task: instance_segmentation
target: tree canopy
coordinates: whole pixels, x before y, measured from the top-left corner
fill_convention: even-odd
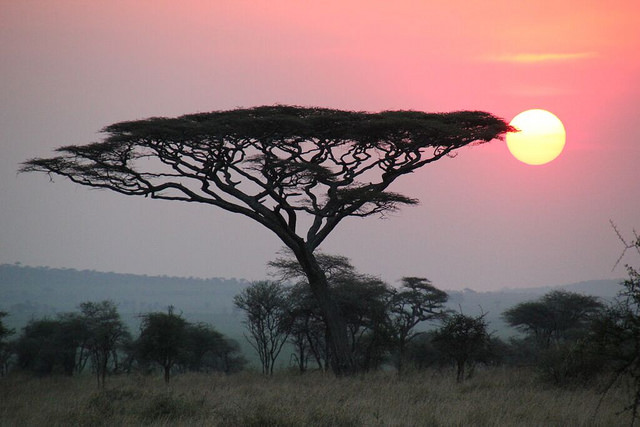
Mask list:
[[[553,343],[558,343],[566,339],[572,334],[586,330],[588,322],[605,306],[595,297],[565,291],[557,290],[546,294],[538,300],[523,302],[505,311],[502,316],[510,326],[515,327],[533,337],[537,343],[544,348],[548,347]]]
[[[138,352],[141,359],[153,361],[163,368],[164,378],[165,382],[169,384],[171,371],[172,367],[179,362],[186,346],[188,322],[181,316],[174,313],[172,306],[168,313],[158,312],[148,313],[142,316],[140,335],[136,342]]]
[[[414,111],[392,111],[371,113],[288,106],[264,106],[254,108],[185,115],[177,118],[159,117],[113,124],[102,129],[106,136],[103,141],[80,146],[72,145],[56,149],[60,156],[44,159],[32,159],[23,164],[21,171],[38,171],[62,175],[79,184],[108,189],[124,194],[149,196],[153,198],[206,203],[251,217],[289,240],[295,236],[299,215],[306,212],[315,219],[305,236],[310,247],[317,247],[341,219],[347,216],[366,216],[395,209],[401,204],[414,204],[417,200],[387,190],[388,186],[399,176],[443,157],[472,142],[486,142],[502,135],[509,129],[504,121],[488,113],[471,111],[431,114]]]

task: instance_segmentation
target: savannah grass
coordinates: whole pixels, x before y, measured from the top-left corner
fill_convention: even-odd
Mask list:
[[[406,374],[400,378],[394,373],[379,373],[351,378],[336,378],[329,374],[311,373],[302,376],[281,372],[270,378],[249,372],[228,376],[215,374],[192,374],[176,375],[167,387],[160,376],[119,376],[108,378],[105,389],[99,389],[92,376],[38,378],[15,374],[0,379],[0,426],[140,425],[169,426],[427,426],[606,426],[629,425],[629,413],[618,414],[623,408],[626,396],[623,389],[615,389],[607,395],[597,414],[593,413],[600,399],[599,386],[566,389],[543,385],[531,371],[508,368],[496,368],[478,371],[475,377],[458,385],[452,372],[426,371]]]

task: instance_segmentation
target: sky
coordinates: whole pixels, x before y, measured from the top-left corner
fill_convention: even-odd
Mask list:
[[[102,127],[120,121],[264,105],[289,104],[363,111],[412,110],[435,112],[482,109],[509,121],[522,111],[537,107],[549,110],[562,119],[568,135],[565,149],[553,163],[529,166],[511,157],[504,140],[462,149],[457,157],[443,159],[397,181],[392,189],[421,200],[419,207],[407,207],[385,218],[346,219],[321,246],[324,252],[348,256],[358,270],[395,284],[403,276],[428,277],[438,288],[486,290],[560,285],[589,280],[625,277],[624,266],[613,267],[623,248],[609,222],[613,220],[625,237],[640,227],[640,37],[637,27],[640,1],[588,1],[542,0],[534,1],[340,1],[147,0],[0,0],[0,263],[155,275],[268,279],[267,264],[283,246],[275,235],[252,221],[209,206],[144,199],[80,187],[64,179],[38,174],[16,174],[21,162],[30,158],[51,156],[55,147],[100,141]],[[621,262],[640,264],[640,257],[629,254]]]

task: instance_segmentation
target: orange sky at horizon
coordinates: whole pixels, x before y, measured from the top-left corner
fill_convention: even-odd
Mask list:
[[[25,0],[0,2],[0,171],[0,199],[12,201],[0,216],[0,261],[120,271],[179,275],[259,277],[278,242],[268,234],[257,233],[252,265],[238,266],[220,249],[214,249],[219,265],[196,254],[173,267],[171,261],[193,243],[174,234],[167,242],[158,237],[158,254],[133,260],[124,255],[87,257],[87,246],[99,236],[114,235],[117,224],[87,220],[109,215],[92,207],[101,200],[129,217],[155,215],[159,227],[174,220],[183,207],[168,207],[165,213],[107,193],[90,193],[57,179],[54,186],[37,176],[14,176],[18,163],[33,156],[47,156],[59,145],[89,142],[99,138],[98,129],[117,121],[278,103],[372,111],[402,109],[429,111],[486,110],[509,121],[521,111],[536,108],[548,109],[562,120],[567,132],[566,146],[558,158],[545,166],[526,166],[512,157],[503,141],[465,149],[454,159],[446,159],[398,182],[394,187],[423,200],[420,207],[406,209],[388,221],[353,221],[337,230],[324,249],[350,256],[361,270],[387,278],[421,274],[452,288],[472,287],[467,282],[477,280],[480,288],[550,284],[596,276],[608,278],[619,247],[607,219],[618,221],[623,228],[640,227],[637,169],[640,107],[640,38],[637,26],[640,2],[544,0],[535,2],[491,1],[327,1],[319,2],[226,0],[144,1],[114,0],[107,2]],[[380,267],[379,258],[408,247],[414,252],[390,259],[388,267]],[[211,211],[211,217],[233,231],[237,221]],[[199,209],[190,222],[202,232],[209,224]],[[142,231],[131,231],[132,247],[144,252]],[[468,261],[468,272],[445,268],[460,257]],[[371,238],[375,233],[397,242],[389,246]],[[236,239],[240,253],[254,237]],[[572,248],[595,246],[592,252],[571,254]],[[68,238],[68,253],[51,250]],[[85,233],[74,234],[78,223],[87,226]],[[364,240],[371,253],[358,253]],[[420,251],[433,261],[421,264]],[[466,240],[486,247],[474,249]],[[496,270],[514,267],[501,276]],[[217,240],[214,228],[207,239]],[[36,213],[49,212],[47,221]],[[105,251],[118,243],[104,243]]]

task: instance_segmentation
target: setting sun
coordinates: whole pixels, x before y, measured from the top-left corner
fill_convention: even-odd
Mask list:
[[[519,130],[516,132],[508,133],[506,138],[508,149],[515,158],[527,164],[534,165],[539,165],[547,163],[557,158],[564,148],[566,136],[565,129],[560,119],[548,111],[540,109],[532,109],[523,112],[514,117],[510,123],[510,125]]]

